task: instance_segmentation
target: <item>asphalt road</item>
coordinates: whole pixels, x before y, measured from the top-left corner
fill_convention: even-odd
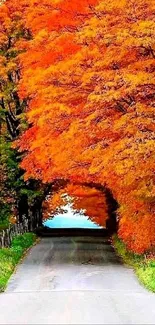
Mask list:
[[[124,266],[116,256],[112,248],[106,238],[88,237],[69,237],[43,238],[40,243],[33,247],[25,259],[19,266],[9,282],[6,292],[0,295],[0,324],[155,324],[155,295],[150,293],[139,284],[132,270]]]

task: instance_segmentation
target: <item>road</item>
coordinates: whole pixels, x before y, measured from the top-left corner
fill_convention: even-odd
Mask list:
[[[40,242],[32,248],[24,260],[18,267],[15,273],[12,277],[7,288],[6,292],[0,295],[0,324],[155,324],[155,295],[144,289],[138,282],[133,272],[130,268],[124,266],[115,254],[113,249],[110,244],[106,239],[99,237],[91,237],[64,237],[42,238]]]

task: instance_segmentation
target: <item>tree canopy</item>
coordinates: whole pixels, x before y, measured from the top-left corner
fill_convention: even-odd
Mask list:
[[[25,171],[25,179],[33,178],[46,183],[52,182],[56,179],[66,179],[74,183],[94,182],[99,183],[110,188],[119,205],[118,213],[119,221],[119,236],[124,240],[128,247],[138,253],[142,253],[153,248],[155,241],[155,231],[154,142],[154,135],[155,57],[155,45],[154,41],[155,29],[154,0],[146,0],[131,1],[123,0],[83,0],[77,1],[61,0],[26,1],[21,1],[23,15],[24,29],[31,37],[22,39],[17,45],[22,49],[18,55],[18,59],[20,63],[21,77],[18,86],[18,94],[21,101],[27,100],[27,122],[30,126],[14,144],[24,155],[21,166]],[[18,12],[14,1],[7,0],[2,8],[7,11],[10,4],[13,12]],[[17,32],[21,29],[17,26]]]

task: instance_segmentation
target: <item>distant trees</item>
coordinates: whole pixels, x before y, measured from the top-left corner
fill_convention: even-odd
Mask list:
[[[47,219],[57,213],[61,213],[62,206],[65,206],[68,202],[72,204],[72,208],[76,211],[77,209],[78,213],[83,210],[83,214],[89,217],[91,221],[101,226],[106,228],[106,222],[109,217],[108,212],[108,208],[106,200],[106,196],[105,193],[99,190],[94,187],[80,185],[70,184],[70,183],[66,186],[58,190],[54,193],[48,194],[46,199],[43,205],[43,219]]]

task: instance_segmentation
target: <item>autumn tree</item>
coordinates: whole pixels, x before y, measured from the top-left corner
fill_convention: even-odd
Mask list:
[[[0,187],[1,191],[0,208],[0,225],[2,222],[2,226],[7,226],[9,221],[22,221],[23,214],[28,218],[29,211],[28,200],[34,201],[38,194],[39,190],[35,191],[36,186],[34,186],[35,183],[30,180],[29,182],[24,182],[23,173],[19,166],[21,155],[16,150],[12,148],[12,144],[27,127],[27,123],[25,119],[26,101],[26,97],[24,100],[19,98],[17,88],[20,78],[20,65],[18,57],[25,49],[23,43],[31,38],[29,30],[25,26],[24,13],[27,8],[26,1],[21,1],[20,4],[15,1],[5,1],[0,4],[0,98],[1,140],[0,146],[1,158],[1,183]]]
[[[118,212],[119,220],[119,236],[124,240],[128,247],[138,253],[145,252],[149,249],[153,249],[155,241],[154,159],[153,155],[154,145],[154,78],[155,50],[154,43],[155,29],[153,0],[125,1],[112,0],[104,1],[81,1],[77,3],[73,1],[50,1],[44,0],[41,5],[36,1],[32,1],[31,6],[26,14],[26,26],[32,30],[32,39],[26,43],[27,53],[19,55],[22,68],[22,78],[19,89],[20,98],[29,97],[27,117],[28,122],[31,126],[15,144],[20,147],[20,151],[27,151],[21,165],[25,170],[25,180],[32,177],[50,183],[56,179],[68,179],[73,182],[97,182],[111,189],[120,206]]]

